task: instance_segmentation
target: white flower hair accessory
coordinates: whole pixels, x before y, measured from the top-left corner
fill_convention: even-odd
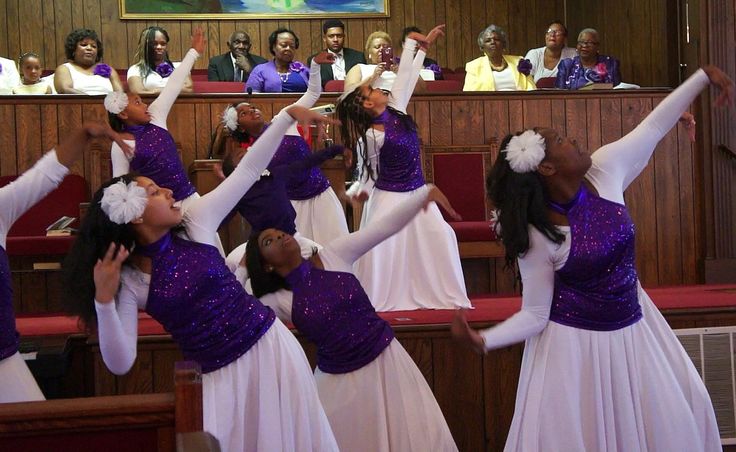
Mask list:
[[[545,156],[545,149],[546,147],[544,139],[540,134],[532,130],[525,130],[522,134],[512,137],[505,149],[501,151],[506,153],[506,158],[512,170],[517,173],[525,173],[535,171]]]
[[[107,94],[104,100],[104,106],[106,110],[110,113],[114,114],[118,114],[124,110],[128,105],[128,96],[125,92],[119,91],[114,91],[108,94]]]
[[[238,128],[237,113],[236,107],[228,106],[224,111],[222,115],[222,121],[223,125],[231,131],[235,131]]]
[[[146,191],[143,187],[139,186],[135,180],[127,184],[122,180],[105,188],[103,192],[103,196],[100,203],[102,209],[112,222],[119,224],[126,224],[142,216],[146,206],[148,199]]]

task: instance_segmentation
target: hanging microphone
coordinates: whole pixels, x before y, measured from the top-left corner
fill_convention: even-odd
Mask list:
[[[246,91],[249,96],[252,95],[253,90],[252,87],[248,87],[247,86]]]

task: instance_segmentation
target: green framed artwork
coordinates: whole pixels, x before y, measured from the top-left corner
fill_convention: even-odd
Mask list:
[[[370,17],[389,17],[389,0],[346,0],[342,1],[328,0],[120,0],[121,19],[148,19],[165,20],[194,19],[277,19],[281,18]]]

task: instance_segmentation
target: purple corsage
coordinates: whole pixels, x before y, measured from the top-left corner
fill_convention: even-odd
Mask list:
[[[435,80],[440,80],[443,78],[441,69],[439,65],[437,64],[430,64],[425,68],[430,70],[434,73],[435,77]]]
[[[174,69],[172,65],[165,61],[156,66],[155,71],[157,73],[163,78],[165,78],[169,76],[173,73]]]
[[[533,67],[531,62],[527,59],[522,59],[519,60],[519,62],[517,68],[518,71],[526,76],[529,76]]]
[[[112,72],[112,68],[108,65],[104,63],[98,63],[95,67],[92,74],[96,75],[101,76],[105,78],[110,78]]]
[[[290,63],[289,67],[290,71],[295,72],[301,72],[305,70],[306,66],[300,62],[296,61]]]

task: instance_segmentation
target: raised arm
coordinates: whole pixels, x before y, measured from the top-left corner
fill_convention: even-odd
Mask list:
[[[601,172],[602,177],[611,178],[617,182],[613,185],[620,185],[622,192],[635,179],[646,166],[656,146],[677,122],[683,113],[700,93],[711,81],[721,87],[727,96],[733,96],[733,83],[718,69],[712,66],[705,69],[700,69],[664,99],[635,129],[620,139],[601,148],[592,155],[594,164]]]
[[[384,215],[353,233],[336,239],[325,246],[325,252],[335,255],[341,259],[348,268],[361,256],[380,243],[401,230],[419,213],[422,208],[427,208],[429,203],[436,202],[440,204],[453,216],[458,217],[447,199],[438,188],[432,185],[425,185],[414,192],[411,197],[403,201]]]
[[[154,102],[150,105],[148,110],[152,117],[151,123],[166,129],[166,121],[170,110],[188,79],[191,70],[194,64],[200,55],[204,53],[206,42],[202,28],[198,28],[194,30],[192,37],[192,46],[186,54],[178,66],[169,77],[168,82]]]
[[[117,177],[126,174],[130,173],[130,162],[124,151],[122,149],[117,143],[113,142],[111,149],[111,154],[112,176]]]
[[[409,37],[407,37],[404,43],[396,79],[391,90],[390,105],[401,112],[405,112],[417,81],[419,77],[419,72],[422,68],[424,59],[426,55],[425,50],[419,49],[414,55],[414,52],[417,47],[417,41]]]
[[[294,103],[307,108],[311,108],[319,99],[322,91],[320,63],[317,61],[323,61],[319,58],[323,54],[328,52],[323,52],[314,57],[310,64],[310,71],[307,91]]]
[[[334,145],[319,151],[312,152],[304,158],[281,165],[271,169],[271,172],[283,177],[289,178],[292,174],[294,175],[320,165],[326,161],[335,158],[337,155],[351,152],[340,145]]]

